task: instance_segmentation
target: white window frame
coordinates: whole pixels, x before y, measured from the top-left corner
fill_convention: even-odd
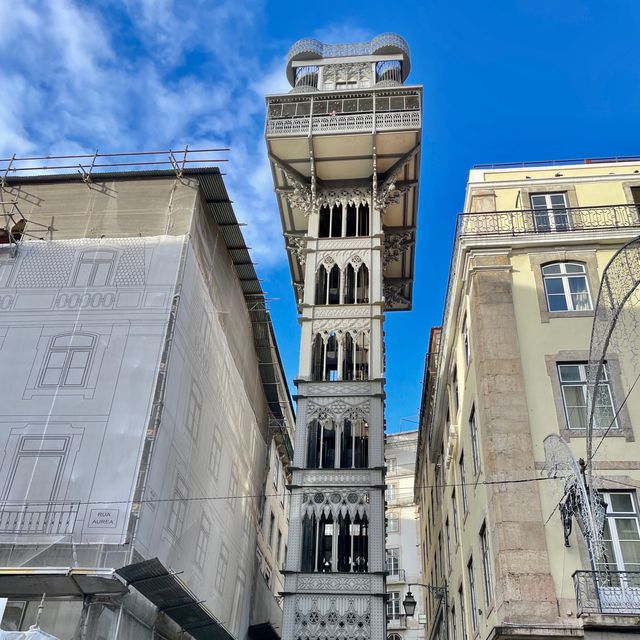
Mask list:
[[[386,548],[385,564],[385,568],[389,575],[395,576],[399,575],[400,567],[400,550],[398,547]]]
[[[548,193],[536,193],[530,194],[530,202],[533,213],[534,223],[536,230],[548,231],[563,231],[572,229],[570,213],[566,192],[550,192]],[[545,228],[541,229],[542,226],[538,220],[536,212],[545,211],[547,218]],[[562,206],[554,205],[551,198],[555,196],[562,196],[563,200]],[[563,217],[566,223],[560,221]]]
[[[400,620],[400,592],[396,591],[390,591],[387,593],[388,597],[386,605],[386,615],[388,620]]]
[[[386,474],[389,475],[393,475],[397,474],[397,458],[393,457],[395,458],[387,458],[386,461]]]
[[[468,498],[466,480],[466,474],[464,458],[464,451],[462,451],[459,460],[459,467],[461,487],[463,507],[463,513],[466,515],[468,512]]]
[[[582,362],[557,362],[557,373],[559,382],[567,429],[574,432],[584,432],[585,429],[578,427],[572,427],[569,416],[569,409],[565,392],[566,388],[573,387],[581,387],[582,393],[585,404],[585,425],[587,424],[588,416],[590,410],[587,389],[587,373],[588,363]],[[612,415],[614,416],[610,431],[618,431],[620,428],[620,424],[617,416],[615,416],[615,408],[610,379],[607,364],[605,362],[602,371],[602,378],[600,382],[600,389],[606,388]],[[562,367],[570,367],[578,367],[579,375],[579,380],[575,381],[567,380],[563,380]],[[610,426],[608,425],[594,425],[594,429],[606,429]]]
[[[585,263],[570,261],[562,261],[544,264],[541,268],[547,310],[551,313],[582,312],[593,311],[593,302],[588,279],[586,267]],[[569,278],[583,277],[589,302],[588,309],[576,309],[572,293],[569,284]],[[559,294],[549,294],[547,284],[552,279],[561,281],[566,309],[551,309],[549,296]],[[583,270],[571,272],[566,270],[568,265],[575,267],[579,267]],[[550,267],[559,267],[560,273],[552,273],[548,272]]]
[[[397,487],[396,483],[387,483],[385,490],[385,499],[388,504],[394,504],[397,499]]]
[[[606,517],[611,535],[615,558],[613,560],[617,571],[640,571],[640,562],[637,567],[633,567],[629,569],[624,563],[622,552],[620,536],[617,523],[619,519],[631,520],[635,521],[636,529],[640,538],[640,522],[637,495],[634,491],[614,491],[610,492],[603,492],[602,495],[607,505]],[[629,495],[632,507],[632,511],[613,511],[611,496],[620,494]]]
[[[50,341],[48,351],[45,357],[38,383],[38,388],[71,388],[80,389],[86,387],[96,342],[96,335],[84,334],[61,334],[52,337]],[[76,382],[69,382],[70,373],[76,370],[82,370],[81,379]],[[85,363],[81,366],[74,365],[74,359],[80,354],[85,354]],[[59,371],[56,382],[48,381],[47,374],[52,371]],[[58,363],[52,364],[53,357],[63,360]]]
[[[395,533],[399,532],[400,524],[400,518],[398,512],[391,512],[387,514],[387,533]]]

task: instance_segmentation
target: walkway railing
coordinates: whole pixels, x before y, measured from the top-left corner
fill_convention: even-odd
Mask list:
[[[590,614],[640,615],[640,571],[629,572],[615,571],[581,571],[574,572],[573,576],[577,605],[577,615]]]

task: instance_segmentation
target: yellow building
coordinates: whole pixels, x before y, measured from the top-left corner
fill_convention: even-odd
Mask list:
[[[607,354],[593,439],[595,453],[591,467],[607,507],[603,538],[606,555],[592,563],[581,527],[575,525],[565,541],[559,502],[564,499],[565,477],[551,478],[545,470],[545,438],[551,434],[562,437],[577,460],[586,457],[587,363],[600,281],[607,264],[622,245],[640,234],[640,160],[607,159],[473,168],[470,174],[463,214],[459,215],[442,327],[432,330],[423,394],[416,474],[416,496],[420,512],[425,581],[434,587],[446,587],[446,599],[442,590],[426,590],[427,638],[439,636],[457,640],[496,638],[607,638],[640,631],[640,446],[638,442],[640,391],[632,392],[639,371],[634,347],[640,342],[637,332],[627,327],[628,348],[613,340]]]

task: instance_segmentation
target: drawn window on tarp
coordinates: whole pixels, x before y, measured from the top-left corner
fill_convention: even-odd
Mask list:
[[[117,252],[113,250],[103,249],[90,249],[82,252],[78,261],[73,280],[72,286],[79,287],[107,286],[111,283],[115,269],[115,265],[117,257]]]
[[[52,337],[39,379],[38,386],[42,388],[60,387],[67,388],[82,388],[86,386],[90,365],[95,347],[96,336],[88,334],[64,334]]]

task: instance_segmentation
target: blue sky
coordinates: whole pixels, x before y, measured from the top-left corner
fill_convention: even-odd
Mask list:
[[[309,35],[330,43],[362,40],[392,30],[406,37],[413,55],[410,82],[424,85],[424,133],[414,311],[389,315],[387,323],[387,430],[415,429],[429,328],[440,323],[456,215],[462,206],[467,173],[473,163],[640,154],[640,9],[637,0],[494,0],[487,2],[432,0],[398,2],[356,1],[343,3],[137,0],[0,2],[0,51],[4,63],[0,81],[0,154],[14,154],[124,151],[185,146],[231,146],[226,180],[239,218],[248,224],[245,231],[271,304],[279,344],[290,380],[296,374],[298,358],[298,328],[276,205],[262,137],[265,93],[287,90],[283,60],[292,41]]]

